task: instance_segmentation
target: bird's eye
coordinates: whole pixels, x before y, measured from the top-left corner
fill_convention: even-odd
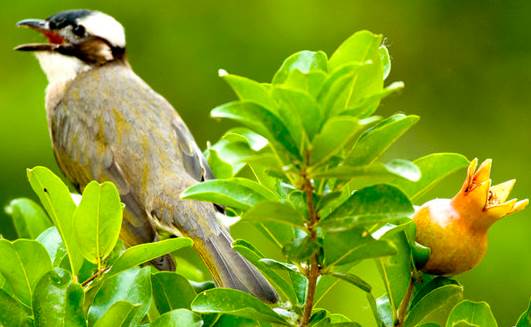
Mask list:
[[[76,36],[83,37],[85,34],[85,30],[84,26],[80,25],[75,25],[77,26],[74,26],[72,31]]]

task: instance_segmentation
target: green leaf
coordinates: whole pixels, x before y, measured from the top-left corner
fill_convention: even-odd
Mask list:
[[[359,277],[355,275],[350,273],[345,273],[336,271],[332,271],[327,274],[347,282],[353,285],[366,292],[370,293],[371,291],[371,287],[369,284]]]
[[[392,307],[388,296],[385,294],[376,299],[376,307],[378,320],[382,322],[383,326],[388,327],[394,327],[396,318],[395,316],[396,312]]]
[[[25,305],[30,306],[33,292],[37,283],[44,274],[52,269],[50,259],[44,247],[38,242],[33,240],[21,239],[11,242],[4,239],[0,239],[0,258],[2,258],[2,264],[0,264],[0,272],[13,290],[15,296]]]
[[[316,52],[310,51],[301,51],[292,55],[286,59],[280,69],[278,70],[273,79],[273,84],[278,85],[280,84],[304,91],[315,97],[319,92],[323,84],[326,77],[327,65],[327,57],[325,53],[321,51]]]
[[[19,302],[10,296],[7,292],[0,288],[0,326],[31,326],[30,319],[30,310]]]
[[[267,88],[262,84],[248,78],[236,75],[230,74],[223,70],[220,70],[219,74],[230,86],[236,94],[240,100],[245,100],[249,101],[254,102],[267,109],[272,112],[277,112],[276,105],[271,96]]]
[[[397,114],[383,120],[363,133],[360,137],[349,155],[345,160],[347,165],[360,166],[368,165],[377,159],[402,135],[412,126],[418,121],[419,117],[414,115],[407,116],[402,114]]]
[[[95,322],[94,327],[134,327],[133,321],[141,305],[134,305],[128,302],[122,301],[118,301],[112,305],[102,317]]]
[[[353,166],[343,165],[339,166],[312,174],[312,176],[320,178],[324,177],[328,178],[335,177],[343,179],[360,177],[366,179],[373,177],[376,182],[380,179],[384,180],[397,176],[404,179],[415,182],[421,178],[421,171],[413,162],[401,159],[394,159],[386,163],[381,163],[377,162],[366,166]]]
[[[412,327],[425,321],[433,321],[435,317],[441,316],[445,318],[454,305],[462,299],[463,295],[463,287],[456,285],[446,285],[433,290],[424,297],[414,306],[410,309],[405,321],[405,327]]]
[[[183,309],[177,309],[163,314],[151,323],[149,327],[179,327],[183,326],[192,327],[199,327],[203,326],[203,322],[200,316],[189,310]]]
[[[112,266],[110,271],[105,276],[108,278],[118,273],[130,268],[135,267],[143,263],[147,262],[156,258],[183,248],[191,247],[193,243],[191,239],[183,237],[172,238],[156,242],[137,245],[128,248],[115,262]]]
[[[258,133],[267,138],[276,148],[285,150],[297,159],[301,159],[300,153],[296,143],[286,125],[274,114],[257,104],[252,102],[240,101],[234,101],[214,108],[211,112],[211,117],[216,118],[222,118],[231,119],[241,123]]]
[[[195,184],[187,188],[181,195],[181,199],[189,199],[212,202],[217,204],[245,210],[261,202],[268,200],[276,200],[277,196],[272,192],[263,186],[251,180],[244,178],[234,178],[222,180],[210,180]]]
[[[120,301],[128,302],[134,305],[140,305],[138,310],[131,321],[132,324],[138,323],[147,313],[151,302],[152,290],[151,286],[150,273],[151,267],[145,267],[141,269],[134,268],[124,271],[104,281],[97,293],[92,304],[89,309],[88,314],[89,325],[92,325],[99,319],[116,303]]]
[[[361,98],[357,98],[355,103],[346,108],[343,114],[352,116],[360,118],[364,118],[369,117],[374,113],[377,108],[377,106],[382,99],[403,89],[405,85],[400,81],[396,81],[384,88],[380,88],[378,84],[376,89],[371,91]]]
[[[189,309],[192,301],[197,294],[186,278],[173,272],[159,272],[152,275],[151,279],[152,281],[154,299],[158,310],[161,314],[171,311],[171,310],[185,308]]]
[[[280,86],[276,86],[273,90],[273,96],[279,105],[279,115],[285,123],[292,121],[294,122],[287,125],[295,140],[302,140],[305,138],[299,135],[302,132],[304,132],[308,140],[312,140],[315,135],[319,130],[321,126],[321,122],[320,109],[317,103],[308,93],[301,91]],[[299,128],[299,131],[294,131],[293,128]]]
[[[242,221],[262,222],[267,221],[271,221],[300,227],[304,227],[305,219],[293,206],[288,203],[284,203],[272,201],[266,201],[258,203],[243,214]]]
[[[243,240],[236,240],[233,244],[233,248],[261,271],[276,287],[286,298],[293,303],[297,303],[297,297],[294,288],[288,283],[267,264],[261,260],[265,260],[262,253],[261,253],[249,243]]]
[[[120,231],[122,220],[123,205],[120,201],[120,196],[115,186],[110,182],[105,182],[101,184],[95,181],[91,181],[84,189],[81,202],[74,212],[74,228],[81,253],[90,262],[96,264],[100,267],[102,262],[110,253],[114,247],[118,239]]]
[[[374,34],[368,31],[364,30],[355,33],[340,45],[328,61],[328,65],[331,71],[345,64],[352,62],[364,62],[371,59],[379,55],[378,51],[382,40],[382,36]]]
[[[275,74],[272,80],[273,84],[280,84],[288,82],[291,73],[296,70],[304,74],[306,74],[317,71],[327,72],[327,57],[325,53],[321,51],[313,52],[315,51],[307,51],[298,52],[288,57],[283,63],[279,69]]]
[[[46,214],[40,206],[32,200],[25,198],[19,198],[11,201],[5,209],[6,213],[12,217],[15,229],[19,238],[25,238],[34,239],[42,232],[52,225]]]
[[[209,166],[212,171],[213,175],[217,178],[228,178],[233,177],[240,167],[234,167],[234,170],[232,165],[221,158],[216,150],[212,148],[208,148],[205,155]]]
[[[58,267],[61,266],[64,260],[67,259],[67,254],[66,249],[59,233],[56,227],[52,226],[41,233],[35,240],[42,244],[48,253],[54,267]]]
[[[42,203],[52,221],[57,228],[65,245],[67,251],[72,273],[75,276],[83,263],[83,257],[80,252],[75,236],[73,222],[73,216],[76,206],[67,187],[58,177],[45,167],[38,166],[27,170],[27,174],[30,184]]]
[[[219,313],[231,315],[284,325],[288,325],[285,320],[268,306],[253,296],[241,291],[232,289],[216,288],[201,292],[192,303],[192,310],[199,313]]]
[[[497,327],[498,325],[495,318],[492,313],[489,305],[485,302],[476,302],[468,300],[463,300],[455,306],[452,310],[449,315],[446,323],[446,327],[450,327],[457,326],[464,322],[473,326],[490,327]]]
[[[321,163],[343,150],[346,144],[353,140],[363,126],[358,119],[346,116],[338,116],[330,119],[325,123],[320,133],[316,135],[311,147],[311,164],[316,165]]]
[[[468,165],[468,160],[462,155],[454,153],[435,153],[416,159],[414,162],[420,169],[422,176],[420,180],[414,183],[399,179],[389,182],[394,185],[395,185],[404,191],[412,200],[416,200],[428,191],[443,179]]]
[[[258,154],[253,150],[245,139],[236,139],[236,137],[224,137],[228,135],[226,133],[225,136],[216,143],[208,148],[206,154],[209,164],[216,178],[221,179],[233,177],[235,175],[246,165],[247,160]]]
[[[55,327],[86,326],[83,310],[84,293],[83,289],[79,284],[72,282],[72,278],[69,272],[61,268],[56,268],[43,276],[38,283],[33,298],[33,310],[35,317],[35,322],[37,326],[48,326]]]
[[[522,313],[517,322],[515,327],[531,327],[531,301],[530,299],[529,305],[526,311]]]
[[[329,268],[336,266],[347,264],[365,259],[394,255],[396,251],[395,247],[389,242],[385,240],[374,240],[362,227],[340,232],[329,232],[325,234],[323,244],[325,260],[324,258],[324,265]]]
[[[440,276],[439,276],[427,281],[422,285],[416,285],[415,288],[418,289],[415,294],[411,302],[411,307],[415,306],[419,301],[432,291],[443,286],[448,285],[455,285],[459,286],[458,282],[452,279],[446,277]]]
[[[384,80],[387,78],[390,73],[391,69],[391,62],[389,53],[387,47],[383,45],[380,45],[379,49],[378,47],[378,52],[380,56],[380,61],[382,65],[384,73],[384,77],[383,75]]]
[[[411,252],[408,240],[404,230],[405,226],[401,225],[387,229],[385,233],[378,238],[381,240],[386,240],[392,244],[396,250],[395,256],[390,256],[376,259],[376,263],[388,295],[388,301],[394,315],[397,311],[402,300],[405,295],[411,279]],[[410,224],[415,225],[411,221]]]
[[[253,151],[259,151],[265,148],[268,144],[268,140],[262,136],[258,134],[247,128],[241,127],[237,127],[231,129],[224,134],[222,138],[228,141],[233,142],[242,142],[240,141],[246,142]]]
[[[414,212],[413,206],[407,197],[400,190],[393,186],[382,184],[367,187],[355,192],[324,219],[320,221],[319,226],[328,231],[343,231],[363,225],[394,221],[412,215]]]

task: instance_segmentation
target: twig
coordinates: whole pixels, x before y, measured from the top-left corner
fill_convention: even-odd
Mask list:
[[[404,321],[406,316],[410,300],[413,293],[414,284],[414,280],[413,276],[411,276],[407,291],[400,305],[398,315],[398,321],[396,326],[398,327],[402,327],[404,325]]]
[[[310,264],[306,274],[308,279],[308,287],[304,309],[300,324],[301,327],[306,327],[309,323],[314,303],[314,299],[316,288],[317,280],[320,274],[320,270],[318,262],[318,251],[310,256]],[[310,179],[309,179],[305,170],[303,170],[301,174],[303,181],[303,191],[305,192],[308,211],[310,220],[307,226],[311,240],[316,242],[317,235],[315,227],[319,220],[319,217],[315,209],[313,201],[313,186]],[[309,156],[307,153],[306,160],[309,164]]]

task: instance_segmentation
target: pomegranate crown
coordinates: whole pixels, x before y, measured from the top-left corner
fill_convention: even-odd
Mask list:
[[[492,186],[492,181],[490,175],[492,163],[491,159],[486,160],[478,167],[478,159],[476,158],[470,162],[467,172],[467,175],[463,186],[453,199],[456,208],[482,218],[483,222],[488,227],[497,220],[503,217],[523,210],[529,203],[528,199],[519,200],[515,198],[510,200],[507,200],[516,180],[514,179]]]

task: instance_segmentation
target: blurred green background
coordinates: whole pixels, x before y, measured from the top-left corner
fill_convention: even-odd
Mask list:
[[[4,206],[13,197],[33,196],[25,177],[25,168],[44,164],[57,171],[49,143],[43,103],[46,80],[32,55],[11,51],[16,44],[41,40],[33,33],[16,29],[14,23],[23,18],[46,17],[60,10],[75,8],[99,9],[116,17],[126,27],[129,58],[136,72],[175,106],[188,124],[202,148],[208,140],[216,140],[229,125],[209,119],[209,109],[234,98],[229,89],[217,76],[218,68],[267,82],[283,59],[295,51],[324,49],[328,54],[354,31],[364,28],[385,35],[394,62],[389,80],[404,80],[407,86],[403,92],[384,101],[380,113],[385,115],[398,111],[420,114],[422,121],[390,151],[389,155],[412,159],[431,152],[449,151],[460,152],[471,158],[494,158],[493,179],[498,182],[517,177],[518,182],[513,194],[521,198],[531,195],[530,161],[531,157],[531,1],[319,1],[315,0],[221,1],[50,1],[34,0],[3,2],[0,16],[0,205]],[[475,270],[459,276],[468,298],[489,301],[501,327],[511,325],[526,306],[531,294],[531,209],[496,224],[490,234],[490,249],[485,259]],[[341,284],[326,297],[321,305],[346,314],[367,326],[374,326],[364,294],[346,284]],[[259,246],[267,253],[271,245],[249,226],[240,225],[233,228],[237,236],[259,240]],[[464,171],[431,193],[430,197],[446,197],[456,192]],[[373,263],[367,262],[358,268],[361,274],[376,285],[376,294],[383,292]],[[0,232],[12,238],[11,224],[5,214],[0,212]]]

